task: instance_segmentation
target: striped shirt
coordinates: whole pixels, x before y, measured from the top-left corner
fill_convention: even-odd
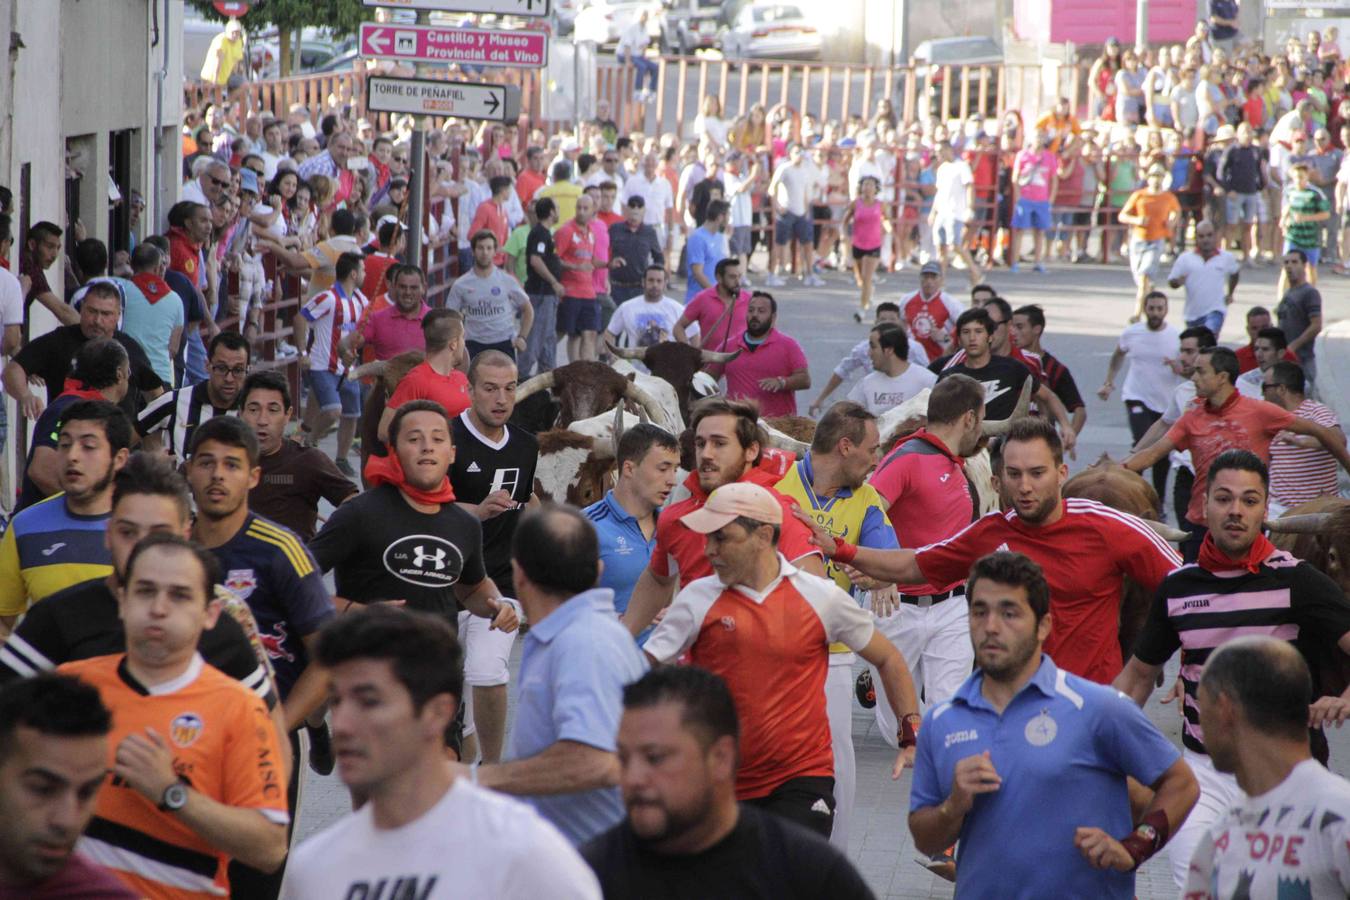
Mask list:
[[[16,616],[25,612],[29,606],[56,592],[90,579],[107,577],[112,571],[111,557],[103,539],[110,513],[78,516],[67,509],[64,493],[59,493],[17,513],[0,541],[0,616]]]
[[[1214,649],[1238,637],[1261,635],[1292,641],[1308,661],[1315,674],[1319,668],[1312,664],[1320,644],[1333,645],[1350,630],[1350,604],[1335,583],[1308,564],[1283,551],[1275,551],[1263,561],[1255,574],[1245,569],[1212,573],[1193,563],[1178,569],[1163,580],[1144,627],[1135,644],[1134,655],[1147,665],[1162,666],[1179,647],[1181,654],[1180,673],[1185,691],[1183,742],[1188,749],[1205,754],[1198,710],[1197,687],[1202,668]],[[1314,675],[1314,697],[1320,696]]]
[[[210,400],[208,389],[209,382],[201,382],[191,386],[163,394],[148,404],[137,419],[137,430],[143,437],[160,432],[165,451],[180,459],[186,459],[193,433],[198,426],[218,415],[235,414],[234,407],[216,407]]]
[[[1290,507],[1322,496],[1335,496],[1338,491],[1338,467],[1336,459],[1322,447],[1304,448],[1277,439],[1270,447],[1270,495],[1285,506]],[[1340,423],[1331,408],[1306,398],[1293,412],[1297,418],[1308,420],[1328,428],[1340,428]]]
[[[326,371],[341,375],[347,370],[339,352],[339,344],[344,334],[355,329],[368,302],[359,289],[354,289],[350,296],[346,295],[340,285],[334,285],[332,289],[317,294],[309,299],[301,308],[301,313],[312,326],[310,345],[308,349],[311,370]]]

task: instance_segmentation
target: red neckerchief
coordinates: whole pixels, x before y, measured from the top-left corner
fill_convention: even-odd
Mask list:
[[[953,452],[942,440],[922,427],[917,431],[912,433],[901,442],[900,446],[913,440],[921,440],[931,445],[958,466],[964,468],[966,460]]]
[[[1214,573],[1229,571],[1244,570],[1256,574],[1261,564],[1278,550],[1264,534],[1259,534],[1244,556],[1240,558],[1231,557],[1218,548],[1213,539],[1213,534],[1207,532],[1202,542],[1197,559],[1198,565],[1205,570]]]
[[[170,294],[172,290],[165,280],[152,272],[141,272],[133,275],[131,280],[141,291],[148,301],[152,305]]]
[[[389,166],[381,163],[375,155],[372,153],[368,155],[368,159],[376,175],[375,184],[377,190],[382,189],[388,184],[391,179],[391,171]]]
[[[388,455],[383,457],[373,455],[369,457],[363,473],[366,480],[371,486],[387,483],[395,486],[414,502],[427,505],[441,505],[453,502],[455,498],[448,476],[444,478],[442,485],[434,490],[427,491],[409,485],[396,453],[390,445]]]
[[[64,381],[62,391],[60,396],[73,396],[87,400],[102,400],[106,399],[100,390],[85,388],[84,383],[78,379],[69,377]]]
[[[1228,413],[1239,402],[1240,394],[1235,388],[1227,400],[1220,406],[1216,408],[1209,405],[1208,399],[1197,397],[1193,402],[1197,404],[1199,408],[1214,416],[1221,417]]]
[[[11,266],[10,262],[7,258],[0,256],[0,268],[4,268],[6,270],[10,270]]]

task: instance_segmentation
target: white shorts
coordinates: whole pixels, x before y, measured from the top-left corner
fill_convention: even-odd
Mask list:
[[[1175,882],[1179,888],[1185,886],[1190,863],[1200,842],[1211,826],[1230,808],[1245,799],[1245,795],[1239,787],[1234,776],[1216,771],[1209,757],[1184,748],[1181,755],[1195,774],[1200,790],[1200,796],[1184,822],[1166,846]]]
[[[491,629],[491,621],[464,610],[459,613],[458,634],[465,653],[464,678],[467,687],[486,687],[508,684],[510,679],[509,656],[517,633]]]
[[[920,712],[950,698],[972,672],[974,655],[970,638],[967,600],[963,594],[957,594],[925,608],[914,604],[900,603],[896,611],[886,618],[872,617],[877,628],[900,651],[911,673],[916,690],[920,695]],[[898,726],[877,673],[872,669],[877,698],[875,717],[883,738],[893,747],[898,747]]]

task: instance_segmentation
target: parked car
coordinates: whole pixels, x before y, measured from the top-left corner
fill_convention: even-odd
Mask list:
[[[664,0],[665,10],[661,25],[661,51],[666,54],[690,55],[699,49],[713,49],[718,46],[720,35],[730,20],[725,16],[723,0]]]
[[[660,0],[590,0],[577,14],[573,27],[573,41],[590,41],[602,46],[616,45],[623,31],[636,20],[643,11],[649,13],[648,32],[654,37],[660,33],[660,20],[664,10]]]
[[[819,59],[822,52],[822,38],[817,28],[808,21],[798,6],[786,3],[757,0],[741,7],[721,39],[722,52],[729,59],[764,58],[778,58]]]
[[[950,71],[954,79],[958,79],[967,96],[968,112],[990,116],[997,113],[996,76],[991,72],[987,84],[984,108],[980,106],[979,99],[981,67],[1001,64],[1004,60],[1003,51],[993,39],[986,36],[969,36],[923,41],[916,49],[913,55],[923,95],[928,98],[929,110],[932,115],[947,119],[959,117],[961,109],[961,94],[958,88],[949,89],[948,110],[941,111],[944,71]],[[903,93],[903,77],[899,86]]]

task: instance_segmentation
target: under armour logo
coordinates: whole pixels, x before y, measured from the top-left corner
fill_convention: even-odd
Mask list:
[[[43,556],[49,557],[66,545],[66,542],[56,542],[51,546],[42,550],[41,552]]]
[[[414,548],[414,557],[413,564],[421,568],[430,562],[437,571],[445,567],[446,550],[439,548],[428,554],[423,546],[419,545]]]

